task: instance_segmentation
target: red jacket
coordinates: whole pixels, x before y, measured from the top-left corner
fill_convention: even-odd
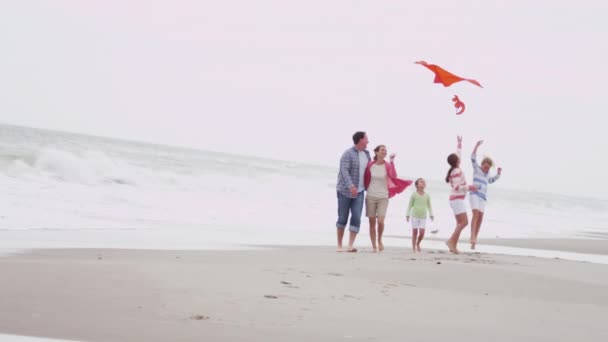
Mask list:
[[[402,192],[409,186],[414,182],[409,180],[405,180],[397,178],[396,168],[392,162],[385,162],[386,169],[387,175],[387,181],[389,197],[390,198]],[[371,167],[376,161],[370,161],[367,166],[364,175],[364,185],[366,190],[367,190],[371,181]]]

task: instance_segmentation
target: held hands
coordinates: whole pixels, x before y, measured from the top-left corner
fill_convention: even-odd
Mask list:
[[[475,192],[479,189],[474,185],[470,185],[469,187],[469,191],[474,192]]]
[[[457,139],[458,146],[461,146],[462,144],[462,137],[463,136],[459,135],[458,134]]]
[[[357,187],[353,186],[350,189],[350,191],[353,196],[357,196],[358,192],[358,191]]]

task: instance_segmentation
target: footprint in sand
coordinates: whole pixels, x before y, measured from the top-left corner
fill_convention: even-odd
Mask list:
[[[201,315],[194,315],[189,318],[192,320],[209,320],[210,318],[209,316]]]
[[[343,276],[342,274],[334,272],[331,272],[327,273],[327,275],[336,276],[336,277]]]
[[[298,289],[301,287],[293,285],[292,283],[284,281],[279,282],[284,285],[287,285],[284,287],[289,288]]]
[[[346,294],[343,297],[343,298],[348,299],[354,299],[361,300],[362,298],[363,297],[358,297]]]

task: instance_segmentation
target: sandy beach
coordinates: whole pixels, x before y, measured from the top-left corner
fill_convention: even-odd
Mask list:
[[[453,256],[443,251],[427,251],[415,255],[402,248],[391,248],[382,253],[337,253],[329,247],[281,247],[257,250],[235,251],[77,250],[40,250],[0,257],[0,271],[4,278],[0,285],[0,333],[88,341],[399,341],[407,340],[426,341],[464,340],[475,341],[572,341],[583,337],[588,341],[602,341],[608,338],[605,320],[608,315],[608,265],[540,258],[468,253]]]
[[[604,237],[603,238],[587,239],[529,238],[485,238],[479,239],[478,244],[481,246],[499,246],[541,250],[569,252],[587,254],[608,255],[608,238]],[[458,247],[465,251],[469,250],[469,244],[467,238],[461,238]],[[406,240],[408,244],[412,236],[393,235],[387,235],[386,237],[397,239]],[[444,242],[446,238],[437,238],[432,236],[424,238],[428,240]]]
[[[480,240],[480,243],[489,245],[536,249],[560,251],[588,254],[608,255],[608,239],[602,239],[549,239],[531,238],[525,239],[521,238],[519,239],[486,239]]]
[[[608,151],[606,94],[608,1],[250,1],[12,1],[0,1],[0,78],[0,342],[461,342],[608,342],[608,203],[607,160],[600,156]],[[412,241],[424,235],[420,253],[412,252]]]

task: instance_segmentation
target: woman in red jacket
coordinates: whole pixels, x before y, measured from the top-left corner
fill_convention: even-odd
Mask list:
[[[374,150],[375,155],[373,160],[367,166],[364,175],[364,182],[367,192],[366,201],[366,215],[369,219],[370,229],[370,236],[374,252],[383,250],[382,236],[384,229],[384,221],[388,206],[389,199],[405,190],[413,181],[398,179],[394,164],[395,154],[391,154],[389,162],[384,161],[388,151],[384,145],[379,145]]]

